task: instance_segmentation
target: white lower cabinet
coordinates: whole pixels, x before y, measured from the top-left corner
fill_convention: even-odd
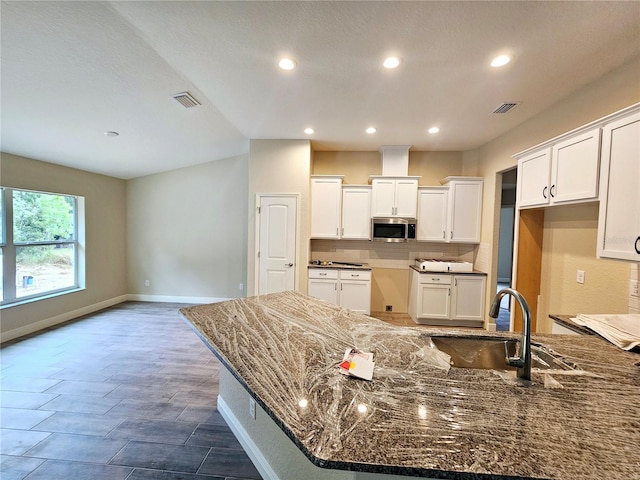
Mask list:
[[[328,302],[360,313],[369,314],[371,301],[371,271],[363,270],[331,269],[312,268],[308,270],[308,294],[314,297]]]
[[[484,321],[484,304],[486,280],[484,276],[458,275],[453,275],[451,320],[478,321]]]
[[[423,324],[469,326],[480,326],[484,321],[484,312],[486,277],[478,274],[470,275],[430,273],[420,273],[412,268],[409,301],[409,314],[416,323]]]

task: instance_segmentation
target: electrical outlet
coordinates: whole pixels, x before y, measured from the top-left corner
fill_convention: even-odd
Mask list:
[[[392,305],[386,305],[385,311],[388,312],[392,312]]]
[[[639,281],[637,280],[631,280],[630,283],[630,294],[631,296],[640,297],[639,286]]]
[[[245,284],[241,283],[239,285],[239,290],[242,291],[244,290],[244,285]]]
[[[254,399],[250,397],[249,402],[249,414],[255,421],[256,417],[256,403]]]
[[[580,284],[584,284],[585,282],[585,272],[581,270],[577,270],[576,281],[576,282]]]
[[[150,280],[146,279],[144,282],[144,286],[147,287],[151,286],[150,285]]]

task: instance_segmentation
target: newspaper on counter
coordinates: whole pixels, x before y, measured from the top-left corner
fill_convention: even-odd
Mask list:
[[[577,317],[570,319],[577,324],[589,328],[623,350],[630,350],[637,346],[640,346],[640,314],[627,314],[595,315],[579,314]]]

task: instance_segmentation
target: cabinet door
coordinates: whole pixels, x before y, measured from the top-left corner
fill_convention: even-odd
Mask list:
[[[434,241],[445,242],[445,232],[447,228],[447,214],[448,188],[444,187],[434,187],[432,188],[420,188],[418,194],[418,212],[416,230],[417,228],[416,236],[418,241]]]
[[[549,188],[550,203],[558,203],[582,200],[597,199],[600,158],[600,128],[596,128],[589,131],[563,141],[553,146],[552,153],[552,167],[551,184]]]
[[[598,229],[598,256],[625,260],[640,261],[640,113],[635,113],[604,126],[602,144],[602,172],[600,206]]]
[[[371,219],[371,188],[366,187],[344,187],[342,191],[343,196],[342,205],[342,222],[341,239],[370,239]]]
[[[401,217],[416,218],[417,208],[417,201],[418,181],[414,179],[396,179],[395,206],[395,215]]]
[[[308,279],[308,294],[313,297],[323,300],[334,305],[339,305],[339,301],[338,280],[337,280]]]
[[[453,279],[452,298],[452,320],[473,320],[484,321],[485,288],[486,281],[485,276],[458,275],[454,275]]]
[[[548,204],[550,198],[549,191],[549,187],[551,160],[551,152],[550,148],[545,148],[521,158],[518,162],[518,181],[517,193],[518,199],[517,203],[519,208],[527,206],[539,206]]]
[[[451,285],[427,284],[420,284],[419,287],[417,311],[417,318],[443,319],[449,319],[450,315],[450,307]]]
[[[340,285],[340,306],[360,313],[369,314],[370,312],[370,293],[371,283],[367,281],[347,280],[341,280]]]
[[[339,238],[340,219],[341,215],[342,187],[341,188],[342,181],[340,177],[330,178],[312,178],[311,183],[311,229],[310,236],[313,238],[331,238],[335,239]]]
[[[483,181],[454,181],[449,183],[449,219],[448,224],[449,228],[448,237],[449,241],[460,243],[479,243],[480,239],[481,218],[482,212],[482,193]]]
[[[395,211],[395,195],[396,181],[392,179],[372,179],[372,192],[371,215],[374,217],[378,217],[393,216]]]

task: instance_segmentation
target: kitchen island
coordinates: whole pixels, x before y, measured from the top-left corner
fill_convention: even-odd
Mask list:
[[[265,478],[349,478],[353,479],[415,477],[445,479],[478,479],[537,478],[565,480],[590,479],[640,479],[640,370],[638,353],[624,352],[594,336],[535,335],[533,340],[549,347],[577,366],[579,371],[533,371],[532,383],[518,381],[513,372],[449,367],[431,346],[430,335],[451,332],[443,329],[419,327],[396,327],[294,292],[286,292],[182,309],[182,314],[221,361],[219,408]],[[372,382],[340,375],[338,367],[346,349],[353,347],[374,353],[375,368]],[[257,419],[251,418],[249,396],[259,404]]]

